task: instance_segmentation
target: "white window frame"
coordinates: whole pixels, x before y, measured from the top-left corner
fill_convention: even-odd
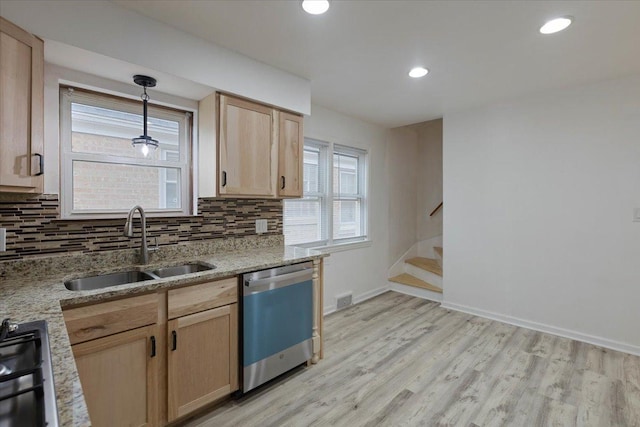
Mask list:
[[[318,187],[319,191],[315,193],[304,192],[302,199],[285,200],[285,204],[305,200],[320,200],[321,227],[325,234],[324,238],[317,241],[293,244],[294,246],[318,249],[333,249],[341,247],[348,248],[359,245],[364,242],[369,242],[368,195],[368,185],[369,155],[367,150],[361,149],[340,144],[336,144],[311,138],[304,138],[304,147],[312,147],[320,151],[318,168],[324,168],[324,182],[319,182]],[[362,235],[357,237],[333,239],[333,219],[334,213],[333,204],[334,200],[351,200],[356,198],[360,200],[361,230]],[[343,197],[333,193],[333,160],[334,154],[341,154],[358,157],[358,194]],[[319,173],[319,180],[322,181],[322,173]]]
[[[128,99],[70,87],[60,86],[60,93],[60,187],[61,219],[82,219],[123,218],[128,213],[128,209],[101,210],[95,209],[73,209],[73,161],[84,161],[135,166],[158,167],[162,173],[166,167],[179,169],[181,183],[180,188],[181,209],[161,209],[144,207],[148,217],[154,217],[191,215],[193,211],[191,164],[192,146],[192,113],[149,104],[148,110],[150,116],[179,122],[180,159],[177,161],[159,160],[77,152],[72,152],[72,121],[71,104],[76,103],[138,114],[142,113],[142,104]]]

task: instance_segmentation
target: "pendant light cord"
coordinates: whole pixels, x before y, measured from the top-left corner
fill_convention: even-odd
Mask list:
[[[141,94],[141,98],[143,101],[143,135],[146,139],[147,135],[147,116],[148,118],[147,106],[149,97],[146,91],[146,87],[143,88],[144,92],[142,96]]]

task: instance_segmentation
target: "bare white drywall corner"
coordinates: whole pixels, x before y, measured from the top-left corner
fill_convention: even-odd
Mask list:
[[[547,326],[548,331],[563,330],[610,347],[640,352],[640,224],[632,222],[630,214],[640,201],[640,75],[537,95],[472,110],[444,115],[444,238],[445,304],[466,308],[476,313],[490,313],[503,319]]]

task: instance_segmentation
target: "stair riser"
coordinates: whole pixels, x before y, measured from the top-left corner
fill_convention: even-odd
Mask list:
[[[423,289],[405,285],[393,282],[389,282],[389,289],[405,294],[433,301],[440,302],[442,301],[442,294]]]
[[[424,270],[420,268],[407,263],[405,263],[404,268],[405,273],[407,273],[411,275],[438,287],[442,288],[443,284],[442,277],[428,271]]]

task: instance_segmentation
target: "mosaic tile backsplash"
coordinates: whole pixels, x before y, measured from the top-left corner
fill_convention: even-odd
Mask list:
[[[0,227],[7,229],[7,250],[0,253],[0,261],[21,259],[73,252],[92,252],[136,248],[140,246],[138,214],[134,224],[135,237],[131,238],[123,236],[124,219],[78,220],[60,220],[60,207],[58,195],[42,195],[34,198],[22,200],[0,199]],[[147,232],[151,243],[156,236],[160,247],[188,241],[197,241],[251,236],[255,235],[255,219],[267,219],[269,232],[263,235],[283,235],[283,207],[281,200],[245,199],[198,199],[198,216],[147,218]]]

